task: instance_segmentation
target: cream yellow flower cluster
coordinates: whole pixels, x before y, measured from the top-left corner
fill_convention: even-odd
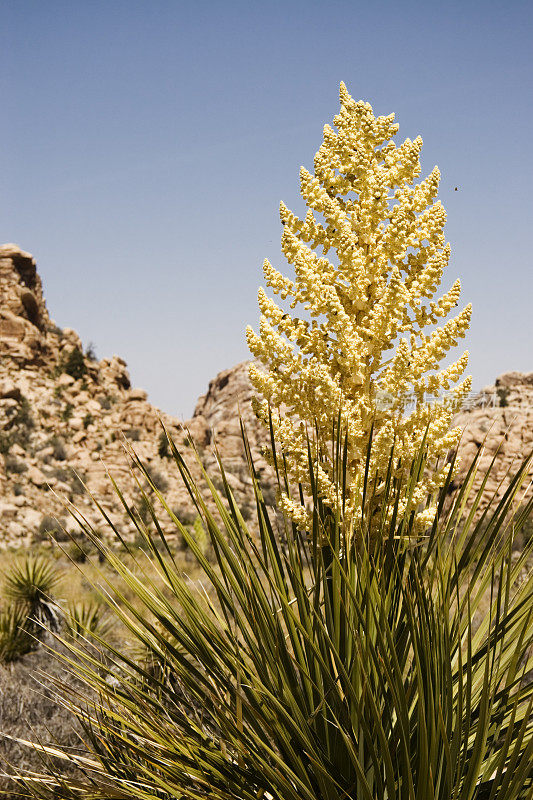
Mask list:
[[[345,516],[357,520],[363,500],[363,474],[372,428],[371,473],[385,475],[393,442],[395,465],[408,464],[424,440],[431,460],[445,455],[457,442],[460,430],[449,430],[453,412],[471,387],[470,377],[452,389],[467,368],[468,353],[439,372],[439,362],[467,331],[471,313],[470,304],[454,318],[426,333],[428,326],[435,326],[458,305],[461,284],[458,280],[442,298],[433,300],[451,253],[443,234],[447,213],[436,198],[440,177],[437,166],[419,185],[421,137],[397,146],[392,140],[398,131],[393,115],[375,117],[369,103],[355,102],[341,83],[340,94],[341,109],[332,126],[324,126],[324,139],[314,159],[314,175],[301,168],[301,193],[309,209],[303,221],[281,203],[282,251],[296,273],[294,281],[284,276],[266,260],[263,267],[266,283],[283,301],[291,297],[290,308],[302,305],[304,318],[292,317],[260,288],[258,298],[261,314],[259,334],[247,327],[248,348],[267,370],[252,363],[249,376],[260,397],[254,404],[257,415],[266,422],[269,408],[283,410],[273,416],[274,434],[287,459],[291,478],[309,491],[307,428],[317,431],[324,449],[317,483],[323,499],[338,512],[341,504],[332,461],[324,457],[340,414],[347,437],[348,496],[343,499]],[[444,468],[420,480],[414,500],[421,503],[443,483]],[[280,504],[302,527],[308,523],[306,510],[284,494]],[[431,516],[431,508],[418,516],[422,527]]]

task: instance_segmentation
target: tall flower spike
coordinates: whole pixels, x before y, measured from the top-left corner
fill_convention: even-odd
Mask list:
[[[291,479],[309,493],[306,427],[317,432],[321,456],[319,478],[321,498],[350,523],[355,531],[363,509],[363,472],[371,435],[370,474],[385,475],[394,441],[395,471],[415,456],[424,441],[429,459],[434,462],[456,444],[460,431],[449,429],[453,413],[471,386],[469,377],[453,388],[467,367],[468,352],[448,367],[439,369],[439,362],[467,331],[471,313],[470,305],[440,327],[431,327],[458,305],[460,290],[458,279],[440,299],[433,299],[450,255],[444,236],[445,210],[436,198],[441,174],[436,166],[419,185],[421,137],[397,145],[392,141],[398,130],[394,115],[375,117],[369,103],[355,102],[342,82],[340,86],[340,112],[334,119],[335,129],[326,124],[322,143],[314,158],[314,175],[303,167],[300,171],[301,193],[309,210],[302,221],[281,202],[282,252],[294,269],[294,280],[285,277],[265,261],[264,274],[268,286],[284,300],[291,297],[290,309],[302,304],[304,319],[291,316],[259,290],[262,318],[259,336],[248,327],[247,338],[251,352],[263,364],[263,371],[252,364],[249,379],[262,398],[254,403],[259,417],[268,425],[268,406],[284,409],[283,416],[273,414],[273,433],[285,456]],[[330,444],[340,414],[346,437],[347,490],[341,504],[337,493]],[[431,477],[422,476],[413,495],[420,499],[443,484],[447,467],[442,465]],[[309,521],[302,503],[282,494],[281,507],[303,528]],[[421,527],[431,515],[426,508],[418,514]],[[330,251],[336,252],[333,261],[324,256]],[[408,505],[404,496],[399,511]]]

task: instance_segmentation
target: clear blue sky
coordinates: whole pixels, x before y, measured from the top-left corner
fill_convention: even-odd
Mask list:
[[[280,251],[279,199],[301,213],[297,174],[301,163],[310,168],[323,128],[338,111],[338,83],[344,79],[353,95],[371,102],[376,113],[396,112],[401,137],[423,135],[425,174],[437,163],[442,171],[441,197],[448,212],[447,234],[453,249],[447,284],[461,276],[464,300],[475,303],[469,345],[475,386],[482,386],[507,369],[533,370],[532,170],[532,3],[516,1],[410,2],[216,0],[67,0],[4,0],[0,5],[1,167],[0,241],[13,241],[36,256],[50,311],[58,324],[76,328],[85,342],[94,341],[99,358],[118,353],[128,361],[134,384],[147,389],[152,401],[169,412],[188,416],[211,376],[247,357],[243,326],[257,321],[256,294],[264,256],[285,271]]]

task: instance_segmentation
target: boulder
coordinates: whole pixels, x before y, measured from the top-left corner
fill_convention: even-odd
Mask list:
[[[145,390],[138,388],[134,388],[129,391],[128,398],[129,401],[146,401],[147,397],[147,393]]]
[[[14,382],[11,378],[7,378],[0,382],[0,398],[11,399],[18,401],[20,401],[22,396],[20,389]]]
[[[33,484],[38,487],[42,487],[49,483],[49,480],[39,468],[35,466],[30,466],[27,470],[26,475],[27,479]]]

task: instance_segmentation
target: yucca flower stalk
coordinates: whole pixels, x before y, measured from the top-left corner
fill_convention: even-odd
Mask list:
[[[259,395],[255,400],[256,415],[267,425],[271,423],[278,446],[283,450],[291,479],[310,495],[306,425],[316,429],[320,455],[316,478],[321,498],[344,517],[357,536],[363,505],[363,475],[369,440],[373,440],[370,466],[385,480],[389,454],[394,441],[393,471],[407,476],[413,456],[424,446],[431,469],[421,473],[411,501],[423,503],[446,479],[445,455],[457,444],[461,429],[449,429],[453,414],[472,385],[469,376],[456,386],[467,366],[468,352],[443,369],[439,363],[466,333],[471,315],[470,304],[441,327],[436,327],[459,303],[460,283],[458,279],[441,298],[434,300],[451,252],[444,236],[445,210],[436,197],[441,176],[437,167],[419,184],[421,137],[395,145],[398,128],[393,115],[376,117],[369,103],[355,102],[341,82],[340,112],[324,130],[324,140],[314,158],[314,174],[301,167],[301,193],[309,211],[301,220],[281,202],[282,251],[295,274],[294,280],[284,276],[266,260],[263,266],[266,283],[290,308],[279,305],[260,288],[258,298],[261,315],[259,334],[247,327],[248,346],[261,365],[251,362],[250,378]],[[339,421],[346,436],[346,490],[342,497],[337,496],[331,447]],[[310,508],[282,488],[280,504],[303,529],[309,526]],[[421,530],[432,520],[434,504],[417,512],[417,528]],[[408,500],[401,496],[398,513],[403,514]],[[281,411],[269,421],[269,407]],[[304,317],[291,315],[298,306]]]
[[[108,583],[107,601],[139,647],[150,656],[141,662],[104,639],[106,662],[70,640],[70,667],[97,702],[70,696],[70,707],[85,729],[88,752],[81,757],[40,747],[41,752],[79,765],[80,780],[64,779],[57,767],[44,776],[27,776],[26,784],[37,798],[183,798],[226,800],[427,800],[527,800],[533,790],[533,602],[530,545],[516,558],[512,543],[531,512],[533,501],[520,506],[520,491],[529,466],[525,463],[499,502],[493,501],[475,522],[482,491],[470,495],[475,462],[451,504],[444,502],[449,485],[443,487],[429,536],[410,546],[397,533],[397,521],[382,513],[379,548],[342,548],[342,526],[315,492],[311,529],[305,534],[287,520],[287,529],[278,531],[264,502],[245,437],[257,510],[256,531],[246,526],[221,467],[222,495],[204,474],[221,522],[217,523],[184,460],[171,441],[171,450],[213,547],[217,563],[208,561],[190,530],[177,519],[156,486],[149,504],[154,525],[148,529],[132,514],[151,566],[143,571],[142,559],[131,567],[80,518],[88,535],[117,574]],[[193,586],[175,564],[172,548],[158,524],[157,500],[190,548],[203,577]],[[381,503],[398,505],[392,472],[381,495]],[[339,441],[336,473],[342,476],[343,446]],[[316,487],[316,464],[311,457],[308,476]],[[150,474],[137,458],[138,472],[150,483]],[[325,530],[332,538],[326,563]],[[418,473],[413,469],[409,491],[418,483]],[[372,473],[365,480],[367,493],[372,494]],[[274,461],[283,478],[283,462]]]

